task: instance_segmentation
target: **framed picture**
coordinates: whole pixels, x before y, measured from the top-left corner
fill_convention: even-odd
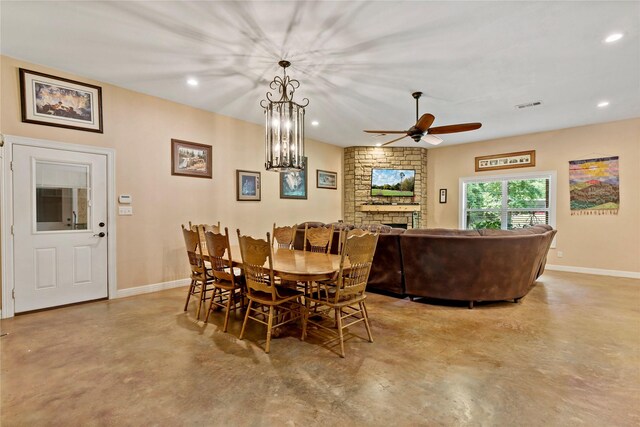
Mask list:
[[[280,172],[280,199],[307,199],[307,160],[305,157],[304,169],[300,171],[290,172]]]
[[[260,179],[261,177],[260,172],[241,170],[236,170],[237,201],[261,201],[261,184]]]
[[[337,189],[337,172],[326,171],[322,170],[317,170],[317,188],[333,189]]]
[[[529,167],[535,166],[535,150],[509,153],[494,155],[475,157],[475,171],[478,172],[494,170]]]
[[[208,178],[212,179],[212,146],[174,139],[171,139],[171,155],[172,165],[171,174],[194,177]]]
[[[446,203],[447,203],[447,189],[440,189],[439,192],[439,203],[443,204]]]
[[[103,133],[101,87],[20,68],[19,70],[20,82],[22,122],[94,132]]]

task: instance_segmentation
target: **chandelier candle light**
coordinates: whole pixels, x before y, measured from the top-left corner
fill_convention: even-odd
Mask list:
[[[288,61],[282,60],[278,63],[283,69],[283,77],[276,76],[270,84],[270,89],[279,91],[280,99],[273,101],[271,92],[266,92],[266,98],[259,103],[264,108],[265,116],[266,170],[279,171],[299,171],[304,169],[304,109],[309,103],[308,99],[304,97],[302,105],[293,101],[293,94],[300,85],[299,81],[286,76],[286,68],[292,64]]]

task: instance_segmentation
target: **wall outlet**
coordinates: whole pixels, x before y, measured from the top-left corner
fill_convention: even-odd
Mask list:
[[[133,215],[133,207],[131,206],[119,206],[119,215]]]
[[[563,256],[563,251],[557,251],[557,256],[558,258],[562,258]]]

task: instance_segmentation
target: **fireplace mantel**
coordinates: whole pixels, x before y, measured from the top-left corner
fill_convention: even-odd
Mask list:
[[[420,205],[361,205],[360,210],[364,212],[419,212],[421,209]]]

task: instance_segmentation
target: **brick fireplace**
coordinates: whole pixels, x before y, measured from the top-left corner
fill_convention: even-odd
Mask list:
[[[361,225],[384,223],[385,224],[407,224],[407,228],[413,228],[414,224],[413,217],[415,211],[419,215],[415,227],[426,228],[426,193],[427,149],[421,148],[391,147],[349,147],[344,150],[344,218],[345,222]],[[371,197],[371,172],[373,168],[404,169],[414,169],[416,173],[415,180],[414,197]]]

